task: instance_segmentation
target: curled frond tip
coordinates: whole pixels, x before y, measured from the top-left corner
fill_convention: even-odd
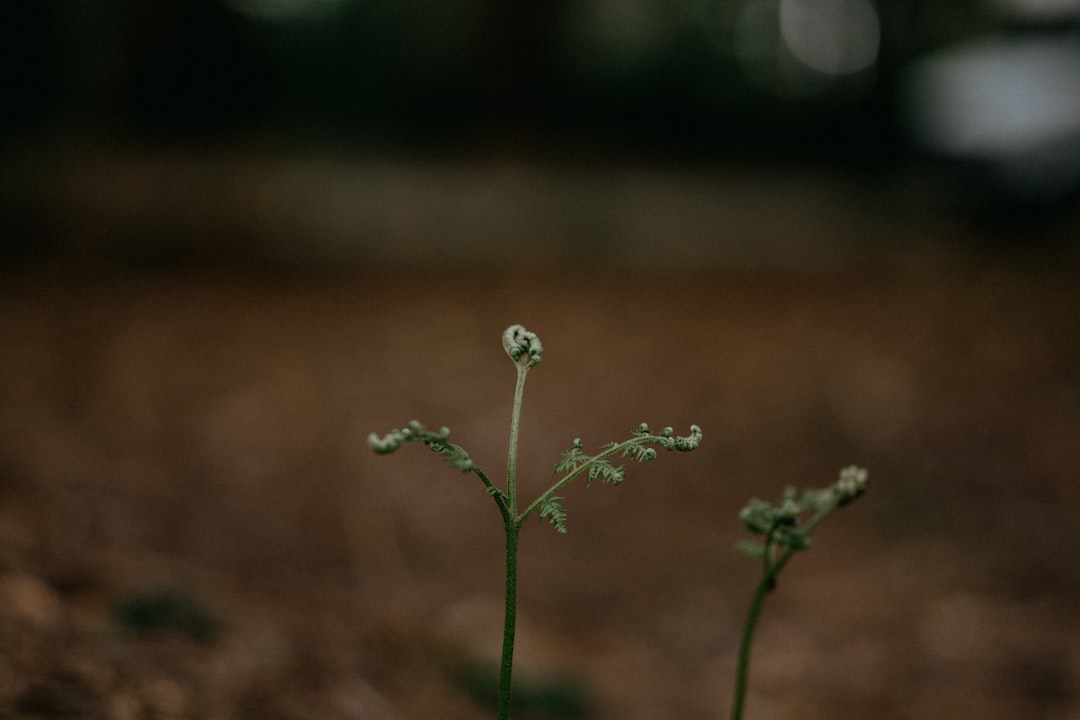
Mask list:
[[[379,454],[386,454],[394,452],[400,447],[404,440],[403,433],[399,430],[395,430],[385,436],[380,437],[377,433],[370,433],[367,440],[370,449]]]
[[[375,453],[386,454],[394,452],[407,442],[421,443],[439,454],[452,466],[465,472],[478,470],[467,451],[449,441],[450,431],[445,425],[436,432],[428,431],[422,423],[412,419],[403,429],[393,429],[384,437],[372,432],[368,437],[368,445]]]
[[[864,468],[852,465],[841,470],[837,481],[833,486],[833,491],[837,498],[839,504],[843,505],[863,495],[868,487],[868,471]]]
[[[687,436],[674,436],[673,429],[665,427],[661,432],[657,440],[665,449],[687,452],[697,449],[701,442],[703,436],[701,428],[696,424],[690,426],[690,434]]]
[[[523,358],[528,358],[526,369],[541,363],[543,351],[542,345],[536,334],[527,330],[521,324],[515,324],[507,328],[503,333],[502,340],[504,349],[514,363],[521,362]]]

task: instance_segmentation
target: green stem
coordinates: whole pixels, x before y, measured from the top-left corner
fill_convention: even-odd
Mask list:
[[[507,496],[511,517],[516,517],[517,506],[516,481],[516,472],[520,418],[525,382],[529,367],[517,363],[517,377],[512,411],[507,466]]]
[[[498,707],[498,720],[509,720],[511,702],[513,659],[516,625],[517,551],[521,522],[517,516],[516,471],[520,417],[525,381],[529,367],[519,362],[517,366],[517,378],[512,412],[507,467],[507,485],[505,505],[499,505],[502,511],[506,537],[506,559],[504,625],[500,672]]]
[[[738,658],[736,673],[735,689],[731,716],[732,720],[741,720],[745,705],[745,699],[749,676],[750,658],[754,634],[767,596],[774,588],[777,575],[796,551],[788,549],[764,573],[756,589],[748,616],[744,625]],[[766,556],[770,552],[766,549]]]
[[[511,521],[506,524],[506,566],[504,622],[498,705],[498,720],[509,720],[511,703],[513,660],[516,625],[517,559],[517,549],[520,524]]]

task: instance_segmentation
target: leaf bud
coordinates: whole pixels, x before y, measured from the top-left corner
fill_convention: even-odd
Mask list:
[[[699,447],[703,436],[701,428],[697,425],[690,425],[690,435],[685,437],[675,437],[673,446],[675,450],[686,452],[691,451]]]
[[[527,330],[520,323],[508,327],[504,332],[502,338],[503,347],[510,359],[516,363],[521,362],[523,357],[527,357],[528,361],[525,367],[530,368],[538,364],[542,359],[543,350],[541,342],[536,334]]]
[[[837,500],[838,505],[845,505],[865,493],[868,485],[868,470],[852,465],[841,470],[837,481],[832,488]]]
[[[375,433],[368,434],[368,445],[375,453],[382,454],[392,453],[401,446],[403,439],[401,431],[395,430],[383,437],[381,437]]]

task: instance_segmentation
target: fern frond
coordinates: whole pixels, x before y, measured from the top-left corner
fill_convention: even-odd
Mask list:
[[[591,458],[582,451],[583,445],[580,438],[575,438],[572,447],[564,453],[560,462],[556,464],[553,474],[570,473],[576,470]]]
[[[622,467],[613,465],[611,462],[604,458],[593,458],[587,474],[586,483],[590,486],[592,481],[598,478],[603,482],[618,485],[624,480],[625,474]]]
[[[567,534],[567,516],[566,511],[559,501],[564,499],[558,495],[542,500],[538,509],[538,518],[548,520],[558,533]]]
[[[621,454],[624,456],[628,456],[639,462],[648,462],[654,460],[656,456],[656,449],[637,443],[633,443],[624,448]]]
[[[620,484],[625,478],[624,468],[611,462],[608,458],[616,454],[622,457],[628,457],[638,462],[649,462],[656,458],[657,452],[654,445],[668,450],[689,451],[697,448],[702,438],[701,428],[692,424],[690,434],[684,437],[675,436],[673,428],[665,427],[657,434],[653,434],[647,423],[642,423],[632,433],[631,439],[621,442],[610,442],[601,446],[601,451],[596,455],[589,455],[583,451],[583,444],[579,437],[575,439],[572,446],[554,468],[554,475],[563,474],[565,481],[584,471],[586,483],[590,485],[596,479],[615,485]]]
[[[430,432],[419,422],[413,419],[402,429],[393,429],[385,436],[381,437],[374,433],[368,436],[369,447],[376,453],[385,454],[394,452],[407,442],[415,442],[423,444],[443,457],[451,466],[464,472],[477,471],[477,467],[467,452],[461,447],[449,442],[450,429],[443,427],[437,432]]]

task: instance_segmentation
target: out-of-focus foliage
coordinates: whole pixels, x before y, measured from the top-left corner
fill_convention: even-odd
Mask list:
[[[755,145],[780,149],[875,143],[888,128],[890,74],[917,48],[955,35],[959,17],[970,29],[972,13],[948,13],[926,2],[842,0],[828,14],[799,0],[700,0],[674,5],[656,0],[498,3],[482,0],[437,3],[381,0],[111,0],[95,3],[44,0],[7,6],[0,27],[10,102],[0,126],[8,131],[86,123],[98,129],[155,134],[199,134],[258,130],[385,142],[426,143],[448,140],[486,143],[521,134],[612,143],[623,140],[732,150]],[[863,62],[822,70],[820,47],[862,48]],[[804,30],[792,37],[793,16]]]

